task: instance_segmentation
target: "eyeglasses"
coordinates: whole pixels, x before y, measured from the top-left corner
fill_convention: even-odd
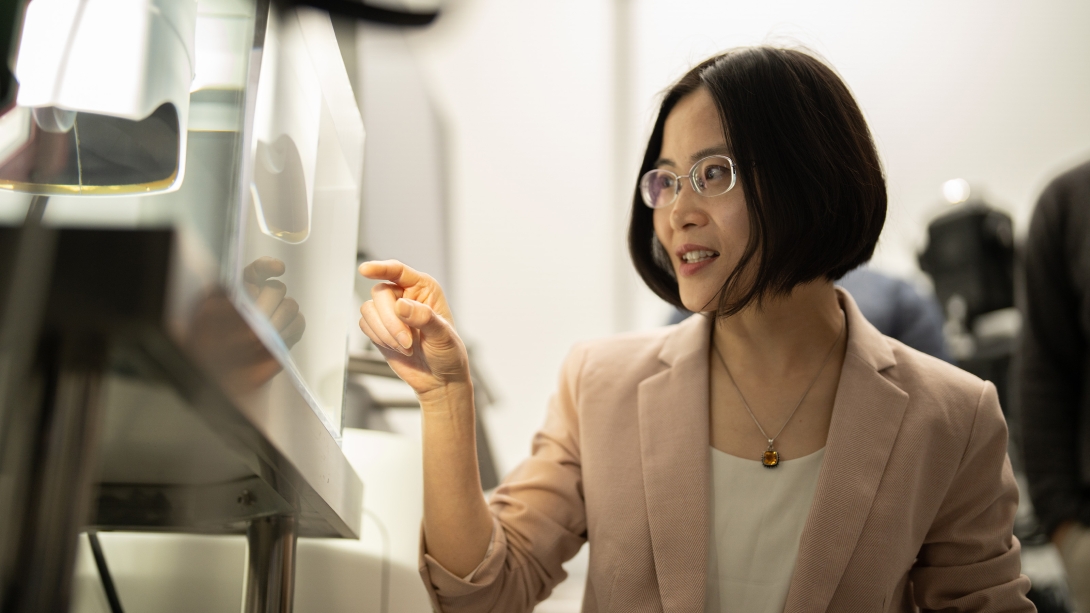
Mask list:
[[[736,175],[735,164],[729,157],[722,155],[713,155],[701,159],[694,164],[687,175],[694,192],[704,197],[715,197],[729,192],[736,185]],[[647,172],[641,177],[639,185],[644,204],[652,209],[665,207],[675,203],[683,185],[682,176],[663,169],[654,169]]]

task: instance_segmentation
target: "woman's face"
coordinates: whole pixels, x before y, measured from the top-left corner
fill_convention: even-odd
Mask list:
[[[678,282],[681,300],[687,309],[696,312],[714,310],[723,284],[739,261],[749,239],[749,223],[747,206],[741,185],[737,185],[727,193],[709,198],[695,193],[687,175],[696,161],[709,155],[734,155],[727,149],[718,112],[711,96],[703,87],[680,100],[667,117],[664,127],[662,149],[656,166],[682,176],[682,191],[671,205],[653,210],[655,233],[669,257]]]

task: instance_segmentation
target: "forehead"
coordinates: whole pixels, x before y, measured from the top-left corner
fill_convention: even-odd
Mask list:
[[[725,144],[724,134],[717,108],[711,96],[705,88],[699,88],[681,99],[668,115],[664,125],[662,150],[660,156],[675,163],[683,163],[688,160],[692,153]]]

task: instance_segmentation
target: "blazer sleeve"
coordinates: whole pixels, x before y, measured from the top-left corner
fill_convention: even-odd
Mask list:
[[[1020,612],[1033,613],[1036,608],[1025,596],[1030,586],[1029,579],[1020,573],[1020,544],[1012,532],[1014,516],[1018,502],[1018,491],[1007,453],[1007,430],[994,385],[987,381],[977,402],[972,429],[958,469],[921,548],[916,565],[910,573],[916,604],[924,611]]]
[[[584,360],[584,350],[578,347],[565,360],[558,389],[550,401],[544,426],[534,436],[531,456],[507,476],[491,498],[489,506],[493,516],[493,538],[488,554],[475,571],[465,578],[453,575],[429,555],[422,535],[420,572],[435,610],[448,613],[491,612],[515,613],[528,612],[567,576],[561,565],[576,554],[586,540],[586,517],[582,479],[578,413],[578,387]]]

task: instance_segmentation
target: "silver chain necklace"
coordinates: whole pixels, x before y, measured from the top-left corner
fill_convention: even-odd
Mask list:
[[[762,457],[762,464],[768,468],[773,468],[779,465],[781,459],[779,453],[774,447],[774,440],[779,436],[789,423],[824,370],[834,350],[838,345],[846,327],[846,317],[845,315],[840,332],[827,353],[819,369],[783,425],[774,437],[769,437],[759,422],[734,379],[717,345],[713,341],[713,348],[720,362],[726,371],[727,375],[748,413],[762,434],[768,440],[768,446]]]

